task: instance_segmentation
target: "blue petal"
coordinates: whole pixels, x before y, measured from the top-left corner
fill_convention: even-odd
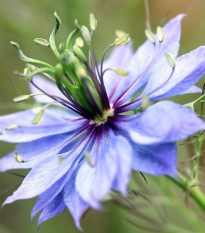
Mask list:
[[[160,143],[173,142],[185,139],[189,136],[201,130],[205,129],[205,123],[200,119],[197,116],[192,110],[170,101],[162,101],[153,105],[146,109],[143,113],[136,115],[135,121],[131,115],[132,120],[124,123],[119,121],[119,127],[128,129],[130,135],[134,142],[141,144],[147,144]]]
[[[11,203],[17,200],[24,199],[32,198],[41,194],[51,187],[53,185],[63,176],[68,172],[69,172],[71,176],[82,156],[85,152],[89,146],[89,142],[90,138],[88,137],[80,141],[80,145],[76,146],[76,143],[79,143],[80,140],[74,141],[70,149],[73,151],[62,154],[56,155],[55,153],[51,155],[47,158],[39,162],[29,173],[24,180],[20,187],[14,192],[12,196],[8,197],[3,205]],[[62,163],[59,163],[59,158],[63,159]],[[73,150],[73,145],[75,147]]]
[[[33,140],[35,141],[25,143],[20,145],[12,152],[0,159],[0,172],[3,172],[7,170],[16,169],[25,169],[34,167],[42,158],[39,156],[46,154],[43,158],[44,160],[46,155],[48,158],[51,154],[51,152],[57,154],[62,148],[57,149],[56,148],[54,152],[53,150],[55,148],[63,142],[68,138],[68,135],[64,134],[59,134],[61,135],[57,135],[39,139],[40,140]],[[15,153],[16,153],[20,154],[25,161],[31,160],[31,161],[23,163],[18,163],[15,159]]]
[[[43,212],[42,210],[40,217],[39,215],[38,226],[39,228],[40,224],[49,219],[59,214],[66,209],[66,207],[64,203],[63,197],[63,193],[62,192],[56,196],[45,208],[44,206]]]
[[[33,219],[37,213],[47,205],[62,191],[70,176],[70,174],[68,173],[61,178],[53,185],[51,187],[38,197],[38,199],[33,209],[32,208],[31,216],[32,221]]]
[[[128,71],[129,64],[131,59],[133,55],[132,43],[130,41],[129,43],[125,45],[120,47],[116,47],[112,52],[107,60],[105,61],[103,66],[104,70],[110,68],[124,70]],[[114,94],[111,99],[115,99],[123,90],[127,82],[126,79],[130,78],[128,77],[130,76],[124,77],[120,76],[116,74],[112,71],[106,71],[104,75],[104,81],[106,89],[108,95],[109,97],[114,87],[117,85],[117,88]]]
[[[187,94],[198,93],[202,93],[202,89],[197,86],[193,85],[193,86],[184,91],[185,92],[179,93],[182,94]]]
[[[130,63],[129,71],[130,71],[129,79],[124,78],[130,82],[125,85],[126,88],[133,80],[135,80],[142,72],[143,74],[127,93],[119,100],[116,106],[118,106],[122,104],[132,97],[132,96],[143,88],[151,77],[156,74],[157,74],[159,78],[159,72],[164,65],[168,63],[165,54],[166,53],[170,53],[175,57],[177,56],[180,44],[179,44],[181,32],[181,21],[185,15],[181,14],[171,20],[163,27],[164,35],[164,39],[160,49],[154,58],[146,71],[144,70],[149,63],[150,59],[156,52],[158,48],[158,41],[154,47],[152,42],[148,40],[137,50],[132,59]],[[155,36],[157,42],[157,37],[155,34]]]
[[[26,142],[38,139],[44,137],[61,133],[65,133],[71,132],[80,128],[86,124],[88,120],[80,118],[75,117],[67,113],[63,112],[59,110],[50,109],[46,109],[43,118],[38,125],[31,124],[36,115],[32,110],[29,110],[3,116],[0,117],[0,140],[15,143]],[[19,127],[15,129],[11,130],[5,129],[10,125],[18,125]]]
[[[149,81],[142,95],[147,94],[158,88],[160,89],[149,96],[150,100],[154,100],[168,97],[173,96],[180,94],[184,92],[193,86],[201,77],[205,72],[205,45],[191,52],[176,59],[176,65],[175,70],[171,78],[166,82],[171,71],[167,72],[168,68],[169,64],[168,65],[160,68],[160,73],[153,75]]]
[[[177,148],[175,143],[160,144],[150,145],[144,145],[134,144],[133,142],[134,153],[133,154],[132,169],[134,170],[153,175],[167,175],[171,176],[176,177],[177,161]]]
[[[34,83],[38,86],[43,90],[44,90],[49,94],[57,96],[62,98],[66,98],[65,97],[60,91],[56,85],[50,81],[48,81],[44,78],[40,76],[34,76],[33,79]],[[38,96],[34,96],[34,98],[37,102],[42,103],[49,103],[54,101],[49,97],[45,95],[36,95]],[[32,94],[33,93],[42,93],[39,90],[30,83],[29,86]]]
[[[96,142],[90,154],[91,158],[93,162],[93,166],[89,165],[87,161],[84,161],[77,174],[76,181],[76,187],[77,191],[84,200],[91,206],[96,209],[100,209],[100,202],[110,190],[115,182],[115,187],[125,194],[125,189],[127,185],[129,177],[130,167],[130,162],[131,158],[125,158],[123,153],[126,153],[127,157],[132,157],[132,151],[131,147],[125,138],[118,136],[112,135],[109,131],[108,142],[106,137],[101,138],[99,144]],[[127,167],[122,169],[122,165]],[[124,165],[120,164],[125,161]],[[119,184],[120,181],[123,184]]]
[[[89,209],[89,205],[82,199],[78,193],[75,188],[75,175],[73,175],[69,181],[67,183],[64,189],[64,200],[65,204],[71,213],[74,219],[76,226],[79,230],[82,230],[80,223],[80,221],[83,215]]]

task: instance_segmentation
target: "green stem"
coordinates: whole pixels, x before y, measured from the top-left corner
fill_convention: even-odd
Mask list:
[[[169,179],[179,187],[183,190],[186,191],[188,188],[190,192],[190,195],[192,198],[204,212],[205,210],[205,196],[198,186],[192,187],[190,187],[189,183],[187,181],[186,176],[185,178],[182,174],[178,173],[178,179],[174,179],[174,178],[168,176]]]

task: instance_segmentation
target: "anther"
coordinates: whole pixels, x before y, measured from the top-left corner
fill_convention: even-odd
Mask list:
[[[152,42],[155,43],[156,42],[155,39],[154,35],[152,31],[148,29],[145,29],[145,34],[147,38],[148,39]]]
[[[14,124],[8,126],[4,129],[9,130],[13,130],[19,127],[18,125]]]
[[[90,13],[89,18],[90,23],[90,27],[91,31],[95,31],[97,27],[97,22],[96,18],[93,13]]]
[[[90,155],[88,151],[87,152],[86,150],[85,155],[86,160],[90,166],[94,166],[93,165]]]
[[[38,113],[37,114],[34,119],[33,118],[32,124],[36,125],[39,124],[42,119],[44,115],[44,111],[42,110]]]
[[[128,34],[124,34],[124,35],[120,37],[115,39],[114,44],[117,46],[122,46],[130,41],[130,35]]]
[[[142,110],[145,110],[148,106],[149,108],[150,104],[149,97],[146,95],[145,94],[142,98],[142,103],[141,107],[142,105]]]
[[[162,42],[164,38],[164,35],[162,27],[158,26],[157,29],[157,34],[159,42]]]
[[[50,45],[50,44],[48,40],[41,38],[37,38],[33,40],[35,41],[34,42],[39,45],[47,47],[51,46]]]
[[[173,68],[175,68],[175,60],[173,56],[169,53],[166,53],[166,56],[167,60],[172,67]]]
[[[89,46],[91,43],[91,35],[87,27],[83,25],[81,28],[81,32],[84,39]]]
[[[16,161],[16,162],[21,163],[23,163],[23,160],[21,155],[17,153],[15,153],[14,157]]]

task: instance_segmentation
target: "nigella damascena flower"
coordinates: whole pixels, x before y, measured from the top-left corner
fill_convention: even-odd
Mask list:
[[[57,23],[48,41],[41,39],[34,40],[39,44],[50,47],[58,59],[58,63],[55,67],[44,62],[29,58],[22,53],[18,44],[11,42],[18,50],[21,59],[28,63],[24,73],[19,75],[30,82],[32,94],[18,97],[13,100],[17,102],[22,101],[32,96],[39,102],[46,104],[40,107],[0,117],[0,140],[13,143],[21,143],[15,151],[0,159],[0,172],[12,169],[31,169],[20,186],[3,204],[8,204],[21,199],[28,199],[38,196],[38,199],[32,211],[32,219],[40,210],[39,224],[48,219],[58,214],[67,208],[73,216],[77,227],[80,228],[80,220],[82,216],[90,207],[100,210],[102,199],[112,190],[119,192],[123,195],[127,195],[127,188],[132,170],[153,175],[167,175],[176,177],[176,160],[177,152],[176,141],[184,139],[200,130],[205,129],[205,125],[192,110],[171,101],[156,101],[160,99],[187,93],[201,92],[199,88],[194,85],[205,72],[205,47],[200,47],[185,55],[177,57],[179,45],[181,26],[181,21],[184,15],[179,15],[170,21],[161,29],[134,52],[128,34],[123,34],[112,43],[104,53],[101,63],[97,65],[92,46],[92,39],[96,26],[96,21],[93,15],[90,16],[90,30],[76,22],[76,28],[69,36],[65,45],[61,44],[57,49],[55,42],[55,37],[60,25],[60,17],[55,13]],[[89,59],[83,54],[81,47],[83,43],[82,38],[74,39],[79,32],[89,47]],[[115,47],[108,59],[105,61],[105,56],[111,47]],[[149,106],[145,103],[149,100]],[[46,80],[46,76],[50,81]]]

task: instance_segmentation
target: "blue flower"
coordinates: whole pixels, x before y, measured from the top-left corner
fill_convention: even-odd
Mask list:
[[[96,65],[95,57],[89,40],[95,28],[91,28],[91,33],[83,26],[79,26],[69,38],[81,30],[83,36],[90,48],[90,61],[88,62],[78,46],[59,52],[56,48],[53,39],[61,23],[57,16],[57,25],[50,37],[50,46],[60,61],[54,69],[50,66],[31,60],[23,55],[17,45],[20,55],[26,62],[44,66],[40,68],[28,66],[27,73],[21,76],[27,77],[31,84],[32,94],[39,90],[46,95],[38,95],[34,97],[39,103],[46,103],[45,107],[31,109],[0,117],[0,140],[13,143],[21,143],[13,152],[0,159],[0,173],[12,169],[31,169],[20,186],[3,204],[8,204],[21,199],[28,199],[38,196],[38,199],[32,211],[32,219],[41,210],[38,225],[58,214],[67,208],[71,213],[79,230],[80,228],[80,219],[89,208],[101,209],[101,201],[112,189],[123,195],[127,195],[127,188],[132,170],[153,175],[167,175],[176,177],[176,162],[177,152],[176,141],[185,139],[189,136],[205,128],[205,124],[192,110],[173,102],[166,100],[155,103],[149,106],[145,106],[148,98],[150,103],[163,98],[189,93],[200,92],[199,88],[194,85],[205,72],[205,47],[203,46],[185,55],[177,57],[181,30],[181,21],[184,15],[178,15],[163,27],[164,38],[161,43],[155,33],[155,42],[148,40],[133,54],[131,42],[115,48],[108,59],[99,66]],[[37,75],[47,72],[55,77],[55,84]],[[115,45],[122,44],[128,41],[127,33],[115,41]],[[50,108],[50,98],[57,102],[57,108]],[[126,77],[119,75],[128,70]]]

